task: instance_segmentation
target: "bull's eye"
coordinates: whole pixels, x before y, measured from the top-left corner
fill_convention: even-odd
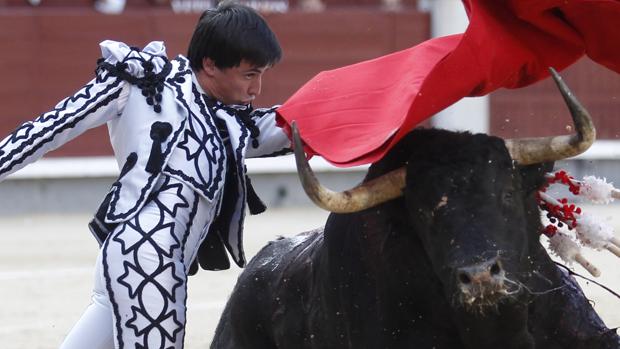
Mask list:
[[[505,204],[509,205],[513,203],[513,195],[512,191],[504,191],[502,194],[502,203]]]

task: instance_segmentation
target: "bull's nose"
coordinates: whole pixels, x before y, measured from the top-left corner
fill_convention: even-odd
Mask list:
[[[457,282],[463,287],[475,287],[496,285],[502,282],[504,273],[501,263],[498,257],[481,263],[459,268],[457,270]]]

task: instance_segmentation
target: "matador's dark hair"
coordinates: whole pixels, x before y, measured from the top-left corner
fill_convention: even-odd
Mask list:
[[[202,62],[204,58],[211,58],[219,69],[238,66],[243,59],[257,66],[272,66],[280,60],[282,55],[282,50],[275,35],[262,16],[252,8],[231,2],[221,2],[215,9],[206,10],[201,16],[197,24],[189,45],[187,56],[193,69],[197,71],[202,70]]]

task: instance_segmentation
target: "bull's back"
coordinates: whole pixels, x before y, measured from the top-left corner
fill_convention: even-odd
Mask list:
[[[290,321],[282,317],[300,318],[302,314],[293,314],[298,307],[294,304],[294,300],[284,300],[280,295],[290,293],[282,291],[293,287],[302,300],[307,289],[307,277],[311,270],[315,253],[323,243],[322,229],[318,229],[287,238],[283,238],[270,242],[257,253],[248,264],[240,276],[223,312],[215,333],[211,348],[223,349],[230,348],[277,348],[275,337],[279,331],[278,324],[284,322],[291,326]]]

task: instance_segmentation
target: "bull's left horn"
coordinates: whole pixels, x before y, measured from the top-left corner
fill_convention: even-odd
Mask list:
[[[574,123],[576,133],[572,135],[532,138],[510,139],[505,141],[508,150],[514,160],[520,164],[525,165],[546,162],[555,161],[578,155],[586,151],[593,143],[596,137],[596,132],[590,116],[588,112],[579,102],[554,69],[550,67],[550,71],[569,109]]]
[[[372,207],[400,196],[405,185],[405,167],[393,171],[373,180],[363,183],[351,189],[341,192],[335,192],[321,185],[309,165],[303,150],[303,145],[295,122],[292,122],[292,128],[295,154],[297,169],[303,188],[311,200],[318,206],[326,210],[336,213],[346,213],[357,212]]]

